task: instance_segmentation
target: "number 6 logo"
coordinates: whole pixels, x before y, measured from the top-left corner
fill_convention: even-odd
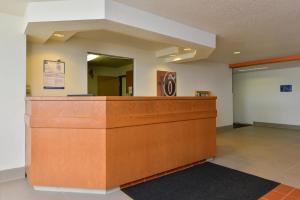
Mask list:
[[[163,86],[163,91],[165,96],[176,96],[176,74],[175,74],[171,72],[167,72],[164,77],[163,79],[162,88]]]

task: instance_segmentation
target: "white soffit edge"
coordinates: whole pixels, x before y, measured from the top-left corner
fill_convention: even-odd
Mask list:
[[[179,53],[179,48],[177,47],[170,47],[166,48],[156,51],[155,56],[158,58],[162,58],[170,56],[170,55],[174,55]]]
[[[93,30],[107,30],[121,33],[144,39],[171,44],[170,47],[174,46],[185,47],[191,47],[196,50],[189,59],[181,59],[181,62],[201,59],[206,58],[211,54],[216,47],[216,34],[210,33],[170,20],[126,5],[109,0],[68,0],[64,1],[38,2],[29,3],[26,10],[25,21],[25,32],[33,41],[44,43],[56,32],[62,32],[66,31],[75,33],[77,32]]]

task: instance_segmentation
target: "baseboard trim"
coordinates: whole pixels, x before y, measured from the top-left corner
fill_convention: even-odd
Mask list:
[[[37,186],[33,186],[34,190],[40,191],[55,192],[75,193],[88,194],[94,194],[107,195],[120,190],[120,187],[108,190],[94,189],[84,189],[70,188],[52,187]]]
[[[17,168],[5,170],[0,171],[0,183],[16,180],[20,179],[24,179],[25,177],[25,167],[20,167],[22,168]]]
[[[217,133],[231,130],[233,129],[233,125],[229,125],[227,126],[223,126],[215,128],[217,129]]]
[[[253,125],[259,127],[263,127],[276,128],[285,129],[296,130],[300,130],[300,126],[298,125],[294,125],[282,124],[274,123],[258,122],[254,122]]]

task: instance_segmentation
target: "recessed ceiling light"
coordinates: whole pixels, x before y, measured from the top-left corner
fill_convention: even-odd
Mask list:
[[[95,59],[99,57],[99,55],[93,54],[88,54],[87,57],[87,61],[90,61]]]
[[[184,48],[184,51],[191,51],[193,49],[189,48]]]
[[[233,54],[236,55],[240,54],[242,52],[238,51],[234,51]]]
[[[172,61],[179,61],[183,59],[179,57],[177,58],[176,58]]]
[[[59,38],[61,38],[66,37],[64,35],[59,33],[55,33],[55,34],[52,35]]]

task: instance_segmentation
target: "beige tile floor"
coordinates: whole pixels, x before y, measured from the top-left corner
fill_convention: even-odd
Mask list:
[[[296,187],[300,189],[300,131],[295,131],[291,130],[257,127],[247,127],[218,133],[217,142],[218,153],[216,159],[212,162],[241,171],[256,175],[265,178]]]
[[[30,185],[29,185],[25,179],[21,179],[23,180],[12,181],[7,183],[1,183],[0,186],[0,200],[132,200],[127,195],[120,191],[107,195],[92,195],[82,194],[66,193],[46,192],[34,191]]]
[[[283,183],[300,188],[300,131],[291,131],[282,129],[278,129],[254,127],[248,127],[219,133],[217,138],[218,150],[218,157],[212,162],[225,166]],[[60,193],[42,192],[34,191],[28,184],[25,179],[0,184],[0,200],[131,200],[128,196],[120,191],[106,196],[100,195],[84,195],[65,193]]]

